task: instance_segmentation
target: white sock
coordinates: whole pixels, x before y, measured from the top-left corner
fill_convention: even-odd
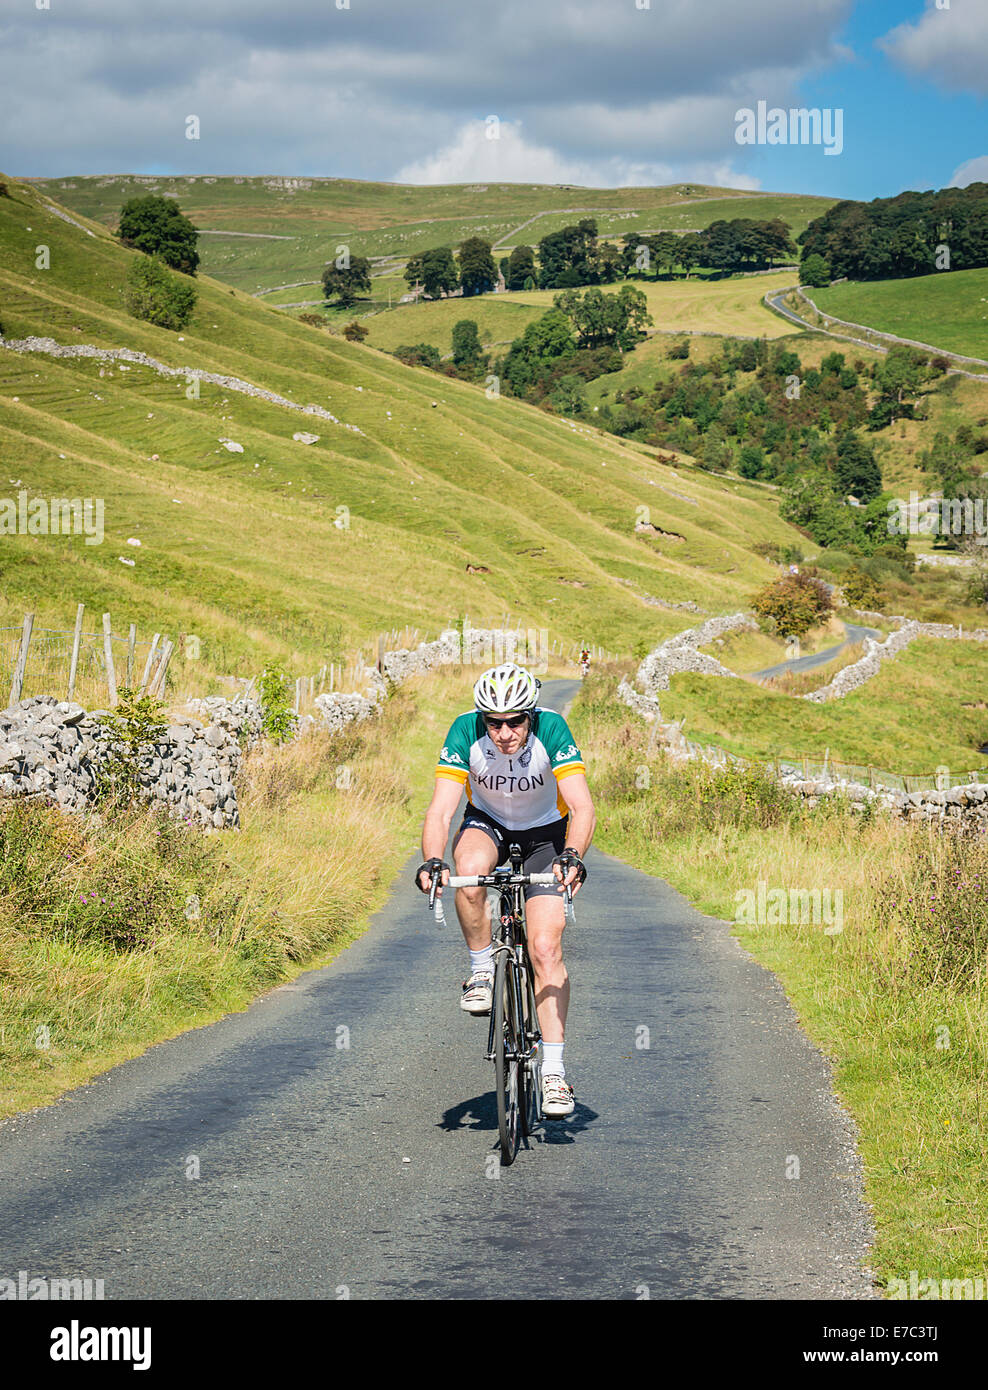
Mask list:
[[[565,1077],[565,1069],[563,1063],[563,1053],[564,1043],[550,1043],[543,1041],[542,1046],[543,1053],[542,1076],[555,1075],[561,1077]]]
[[[470,950],[471,966],[471,974],[481,971],[493,972],[493,946],[490,942],[486,947],[479,951]]]

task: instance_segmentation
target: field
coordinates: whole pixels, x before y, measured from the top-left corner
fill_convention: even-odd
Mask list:
[[[459,613],[497,624],[506,611],[566,642],[583,639],[615,649],[675,631],[678,616],[643,605],[640,595],[693,600],[713,612],[735,607],[773,572],[749,547],[757,540],[794,541],[764,489],[690,473],[689,478],[606,435],[459,382],[403,367],[392,358],[314,329],[203,276],[194,320],[180,336],[128,316],[121,295],[133,256],[93,223],[94,237],[52,215],[32,187],[11,182],[11,198],[0,199],[0,288],[5,336],[50,335],[58,342],[141,350],[163,363],[237,376],[296,402],[330,410],[339,424],[206,383],[195,399],[184,377],[162,377],[147,366],[4,352],[0,434],[9,479],[39,494],[105,497],[107,543],[87,548],[80,539],[11,535],[3,550],[3,626],[34,610],[40,627],[70,628],[78,601],[151,629],[198,634],[210,669],[249,675],[260,661],[277,656],[307,674],[341,648],[407,622],[430,634]],[[647,499],[657,524],[684,539],[666,544],[633,535],[636,508]],[[42,240],[51,247],[51,271],[34,269],[34,247]],[[291,439],[302,428],[321,436],[308,447]],[[223,438],[241,444],[243,454],[226,451]]]
[[[122,303],[126,272],[134,257],[94,222],[91,235],[55,216],[33,186],[13,183],[10,198],[0,199],[0,288],[5,336],[49,335],[57,341],[139,350],[183,372],[167,378],[146,365],[4,352],[0,432],[11,492],[105,498],[106,542],[89,548],[78,538],[9,535],[3,548],[0,626],[16,627],[29,609],[40,627],[70,629],[78,601],[92,614],[111,611],[118,631],[136,621],[140,640],[160,630],[200,636],[204,661],[188,679],[252,674],[273,658],[306,675],[387,629],[409,625],[430,636],[461,615],[497,626],[506,613],[565,645],[582,639],[619,653],[660,640],[695,620],[642,600],[692,601],[708,614],[738,610],[778,571],[753,549],[764,542],[816,549],[778,517],[775,489],[694,469],[687,458],[668,462],[593,428],[429,372],[409,369],[374,348],[354,346],[205,276],[198,278],[199,303],[190,326],[178,335],[131,318]],[[733,682],[674,696],[717,742],[822,751],[919,771],[971,746],[978,719],[942,693],[978,685],[978,667],[954,667],[961,649],[940,647],[923,692],[907,689],[883,704],[881,684],[827,712]],[[547,297],[517,295],[415,307],[380,319],[409,326],[400,339],[418,341],[428,318],[444,351],[452,325],[463,313],[539,314]],[[737,328],[738,314],[759,312],[765,277],[733,282],[649,287],[663,295],[700,293]],[[928,575],[922,588],[953,621],[977,622],[977,611],[960,605],[957,577]],[[198,397],[183,371],[191,367],[241,379],[285,398],[281,404],[202,382]],[[662,534],[634,534],[634,522],[643,504]],[[51,270],[35,270],[33,249],[42,241],[51,247]],[[890,603],[916,602],[916,591],[892,585]],[[659,336],[639,348],[643,361],[665,349]],[[334,421],[291,409],[292,403],[331,411]],[[922,719],[905,713],[914,695],[924,701]],[[308,446],[291,438],[303,428],[320,437]],[[486,333],[498,333],[497,319],[481,319]],[[716,340],[695,341],[698,356]],[[909,653],[894,668],[910,671]]]
[[[988,759],[977,750],[988,740],[988,713],[977,705],[988,703],[988,667],[983,643],[919,638],[881,667],[877,675],[843,699],[817,705],[740,680],[687,674],[673,676],[669,692],[659,693],[663,717],[684,721],[688,738],[716,744],[740,755],[769,761],[780,754],[801,755],[821,761],[828,748],[832,758],[911,775],[929,774],[941,763],[955,772],[988,771]],[[815,689],[829,680],[829,666],[821,671]]]
[[[618,238],[632,231],[699,229],[724,216],[782,217],[791,224],[794,236],[832,204],[833,199],[748,192],[697,185],[612,190],[538,185],[454,185],[439,187],[406,186],[331,179],[121,176],[32,180],[55,201],[112,229],[126,199],[152,191],[175,196],[183,210],[205,234],[201,239],[202,270],[249,293],[302,280],[316,281],[341,242],[349,245],[353,255],[407,257],[437,246],[455,246],[472,234],[490,239],[502,255],[516,244],[533,244],[542,236],[582,217],[596,216],[601,235]]]
[[[901,280],[872,283],[848,282],[811,292],[811,297],[821,310],[846,320],[964,355],[988,361],[988,269],[974,269]]]

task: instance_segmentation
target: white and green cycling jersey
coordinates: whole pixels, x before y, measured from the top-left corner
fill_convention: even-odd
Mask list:
[[[526,744],[512,756],[501,754],[487,733],[482,714],[474,711],[458,716],[448,733],[437,764],[436,775],[458,781],[465,786],[470,803],[509,829],[525,829],[549,824],[568,814],[568,809],[559,792],[559,782],[569,775],[586,772],[584,761],[564,718],[554,711],[537,708],[533,713],[532,726]]]

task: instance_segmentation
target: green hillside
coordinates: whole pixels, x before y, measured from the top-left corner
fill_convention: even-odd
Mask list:
[[[701,471],[683,457],[664,464],[649,450],[467,383],[405,367],[387,354],[342,340],[203,275],[196,282],[200,299],[190,326],[180,335],[137,321],[123,307],[123,286],[133,258],[97,223],[65,221],[34,186],[12,182],[0,204],[0,320],[7,342],[33,335],[108,349],[130,348],[180,372],[167,377],[146,363],[67,358],[0,347],[0,442],[6,467],[0,494],[105,498],[106,540],[87,547],[81,537],[9,535],[0,554],[0,626],[15,627],[25,610],[35,611],[40,627],[70,628],[77,603],[149,632],[194,633],[203,641],[199,673],[254,674],[263,661],[277,657],[304,675],[385,630],[409,624],[428,634],[465,612],[474,623],[499,624],[506,614],[566,645],[581,638],[621,654],[680,630],[695,617],[644,603],[645,595],[719,614],[741,608],[778,571],[760,555],[767,543],[807,545],[806,538],[779,520],[775,489]],[[829,712],[729,681],[683,707],[720,742],[810,747],[839,727],[843,755],[896,764],[895,748],[921,766],[941,761],[943,725],[974,678],[966,650],[950,648],[936,665],[895,662],[895,717],[875,748],[885,708],[870,689]],[[955,575],[929,575],[923,593],[956,604]],[[188,368],[225,377],[195,392]],[[239,391],[233,378],[281,397],[280,403]],[[50,270],[35,268],[39,245],[49,248]],[[644,506],[655,531],[635,534]],[[915,704],[925,715],[894,732]],[[967,713],[955,753],[972,737]],[[301,430],[320,436],[312,445],[292,439]],[[967,625],[976,611],[954,608]]]
[[[65,207],[115,229],[120,207],[131,197],[151,192],[177,197],[182,209],[204,233],[200,242],[203,271],[251,293],[303,280],[315,283],[343,240],[357,256],[407,258],[439,245],[456,245],[472,234],[492,240],[504,253],[516,244],[531,243],[581,216],[596,216],[601,236],[619,238],[632,231],[698,230],[721,217],[786,218],[797,236],[811,220],[832,205],[834,199],[759,193],[697,185],[626,189],[591,189],[566,186],[498,184],[425,187],[330,179],[120,176],[33,180],[34,186]]]
[[[0,317],[8,340],[43,334],[59,342],[136,349],[165,364],[233,375],[294,401],[331,410],[339,425],[208,383],[190,400],[185,379],[162,376],[146,366],[1,351],[0,433],[11,495],[17,482],[38,495],[104,496],[107,543],[87,548],[79,538],[10,536],[0,559],[7,624],[28,607],[44,614],[50,626],[69,626],[79,600],[150,627],[196,632],[218,664],[242,667],[272,654],[298,661],[306,671],[334,649],[407,622],[432,632],[458,612],[496,622],[507,611],[567,642],[581,636],[619,650],[682,625],[676,615],[645,606],[638,594],[693,601],[714,612],[736,607],[773,572],[750,548],[756,541],[796,539],[762,488],[669,469],[611,437],[455,381],[406,368],[389,357],[327,335],[203,276],[194,320],[181,336],[137,321],[124,308],[121,291],[132,256],[95,223],[87,232],[53,213],[36,187],[10,182],[10,198],[0,198]],[[636,509],[645,502],[669,539],[635,536]],[[50,247],[51,269],[35,269],[36,246]],[[292,441],[299,429],[321,436],[313,446]],[[336,527],[340,507],[349,509],[350,529]],[[243,454],[227,452],[222,438],[242,444]]]
[[[812,291],[811,296],[821,310],[846,320],[988,362],[988,269],[972,269],[899,280],[869,283],[848,282]]]

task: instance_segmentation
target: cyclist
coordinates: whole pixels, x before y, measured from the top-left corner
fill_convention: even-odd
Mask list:
[[[584,647],[581,651],[580,660],[580,668],[581,674],[584,678],[589,673],[591,657],[590,649]]]
[[[560,886],[525,887],[527,937],[535,981],[536,1002],[543,1041],[542,1098],[544,1115],[556,1118],[571,1114],[575,1105],[573,1088],[565,1079],[563,1048],[570,984],[562,956],[561,942],[565,921],[562,893],[566,885],[576,893],[587,875],[582,858],[593,837],[595,817],[582,757],[563,716],[537,706],[540,682],[525,669],[509,662],[486,671],[474,686],[475,709],[456,718],[448,733],[438,761],[434,794],[423,824],[423,863],[415,875],[421,891],[429,891],[431,875],[438,869],[446,883],[450,866],[441,858],[463,789],[469,799],[452,847],[457,875],[486,875],[506,858],[510,842],[520,844],[526,873],[554,872]],[[490,1014],[494,977],[490,911],[485,888],[457,889],[456,910],[471,959],[470,975],[463,985],[460,1007],[474,1015]]]

